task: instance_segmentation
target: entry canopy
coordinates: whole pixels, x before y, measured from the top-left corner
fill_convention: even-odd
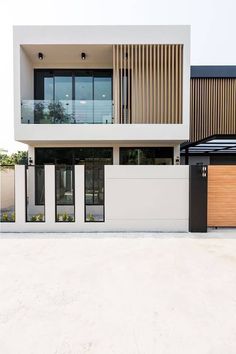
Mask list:
[[[220,135],[213,135],[201,140],[195,142],[189,143],[189,142],[181,144],[181,154],[184,155],[186,154],[191,155],[205,155],[236,154],[236,134],[232,134],[224,135],[218,134]]]

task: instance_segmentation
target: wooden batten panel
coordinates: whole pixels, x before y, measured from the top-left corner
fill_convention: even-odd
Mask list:
[[[149,57],[148,46],[145,46],[145,69],[146,67],[145,74],[145,101],[146,107],[144,115],[144,122],[145,120],[148,124],[149,122],[149,111],[150,113],[149,107],[150,109],[149,102],[149,97],[150,99],[149,92]]]
[[[163,123],[164,117],[164,58],[163,49],[163,45],[161,45],[160,48],[160,84],[159,90],[160,100],[159,102],[160,106],[160,113],[159,120],[160,118],[160,123]]]
[[[160,55],[160,51],[161,49],[159,45],[157,47],[156,45],[157,53],[157,109],[156,107],[157,113],[155,119],[156,124],[159,120],[160,122],[161,112],[161,88],[160,90],[161,84],[161,66]]]
[[[163,124],[164,122],[168,123],[167,120],[167,47],[165,44],[164,49],[164,61],[163,59],[164,67],[163,84],[163,92],[164,96],[163,101]]]
[[[171,123],[171,83],[170,79],[171,75],[171,57],[170,46],[169,44],[167,48],[168,52],[168,66],[167,70],[168,82],[168,88],[167,105],[167,122],[170,123]]]
[[[130,110],[130,123],[132,123],[132,111],[133,110],[135,110],[135,105],[132,105],[132,102],[134,102],[135,92],[134,78],[135,74],[134,69],[134,45],[132,45],[131,48],[131,89],[131,94],[130,101],[131,99],[130,105],[132,108],[131,112]],[[135,112],[134,113],[135,115]]]
[[[115,45],[113,48],[113,60],[114,80],[113,84],[114,100],[114,122],[124,124],[124,123],[173,124],[182,123],[183,63],[183,45],[157,45],[153,44],[149,45],[143,44],[137,45],[127,44],[125,45]]]
[[[153,82],[154,78],[153,77],[153,60],[152,45],[150,45],[149,48],[149,55],[150,61],[149,59],[150,64],[149,69],[149,92],[150,100],[149,117],[149,123],[153,123]]]
[[[175,101],[176,111],[175,120],[177,123],[179,119],[178,118],[178,112],[179,114],[178,107],[178,83],[179,69],[179,65],[178,50],[178,46],[176,46],[176,55],[175,53],[176,61],[176,66],[175,70],[176,74],[175,79]]]
[[[145,111],[146,113],[145,108],[145,45],[142,45],[142,108],[141,123],[143,123],[144,119]]]
[[[124,122],[124,118],[123,101],[123,47],[124,46],[120,45],[120,68],[119,66],[120,74],[120,100],[119,105],[120,103],[120,108],[121,114],[119,118],[119,122],[123,124]]]
[[[220,134],[236,134],[236,78],[195,78],[191,79],[190,98],[190,117],[191,137],[191,141],[196,141],[207,137],[211,135]]]
[[[120,108],[120,103],[119,105],[120,99],[120,93],[119,76],[119,51],[117,45],[116,48],[116,67],[115,65],[116,71],[116,79],[117,81],[115,85],[117,92],[116,99],[118,100],[114,102],[114,106],[117,107],[117,116],[115,122],[116,124],[120,123],[120,121],[119,121],[121,113]]]
[[[128,46],[128,88],[129,94],[128,98],[129,116],[129,125],[131,122],[131,112],[132,106],[131,107],[132,98],[131,100],[132,95],[132,91],[131,74],[131,70],[133,73],[133,46]]]
[[[179,115],[179,119],[178,123],[181,123],[182,119],[183,111],[183,98],[182,100],[183,94],[183,46],[180,46],[180,61],[179,65],[180,69],[179,81],[180,79],[179,92],[179,100],[180,108]]]
[[[157,100],[157,77],[156,79],[157,74],[157,70],[156,65],[157,61],[156,56],[156,47],[154,44],[153,49],[153,112],[152,123],[155,123],[155,118],[157,114],[156,110]]]
[[[218,166],[210,165],[208,168],[208,227],[236,227],[236,166]]]

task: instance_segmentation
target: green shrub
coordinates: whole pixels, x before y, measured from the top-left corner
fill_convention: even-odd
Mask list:
[[[14,222],[15,220],[15,214],[14,212],[10,213],[10,212],[8,213],[6,212],[1,215],[0,216],[0,222]]]
[[[32,222],[36,222],[37,220],[36,215],[33,215],[30,220]]]
[[[2,216],[1,221],[6,222],[10,221],[9,218],[8,213],[3,213]]]
[[[36,215],[36,217],[37,221],[41,221],[39,222],[44,221],[44,215],[43,214],[40,214]]]
[[[68,215],[65,211],[63,214],[57,214],[57,219],[55,220],[62,222],[73,222],[74,220],[73,216]]]
[[[40,222],[44,221],[44,217],[43,214],[38,214],[31,216],[31,217],[30,221],[33,222]]]
[[[64,213],[62,216],[62,221],[65,221],[63,222],[67,221],[68,217],[67,213]]]
[[[87,221],[93,222],[94,220],[95,222],[95,218],[94,215],[92,213],[89,213],[87,216]]]

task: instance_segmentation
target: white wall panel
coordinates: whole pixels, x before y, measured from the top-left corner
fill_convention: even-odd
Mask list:
[[[145,230],[170,231],[188,231],[188,197],[189,193],[188,184],[188,166],[106,166],[106,222],[110,223],[117,222],[121,224],[123,229],[144,231]]]

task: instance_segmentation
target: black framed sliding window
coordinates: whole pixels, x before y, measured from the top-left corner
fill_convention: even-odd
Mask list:
[[[173,147],[128,147],[130,148],[123,147],[125,148],[120,148],[120,164],[123,165],[172,165],[173,163]]]
[[[76,69],[72,70],[56,69],[35,69],[34,74],[34,99],[37,100],[112,100],[113,93],[112,90],[112,70],[108,69],[80,70]]]
[[[34,123],[52,123],[56,124],[67,123],[105,124],[112,123],[113,115],[113,106],[112,99],[113,95],[112,88],[112,70],[108,69],[93,69],[87,70],[83,69],[35,69],[34,75],[35,79],[34,92],[35,105],[34,110]]]

